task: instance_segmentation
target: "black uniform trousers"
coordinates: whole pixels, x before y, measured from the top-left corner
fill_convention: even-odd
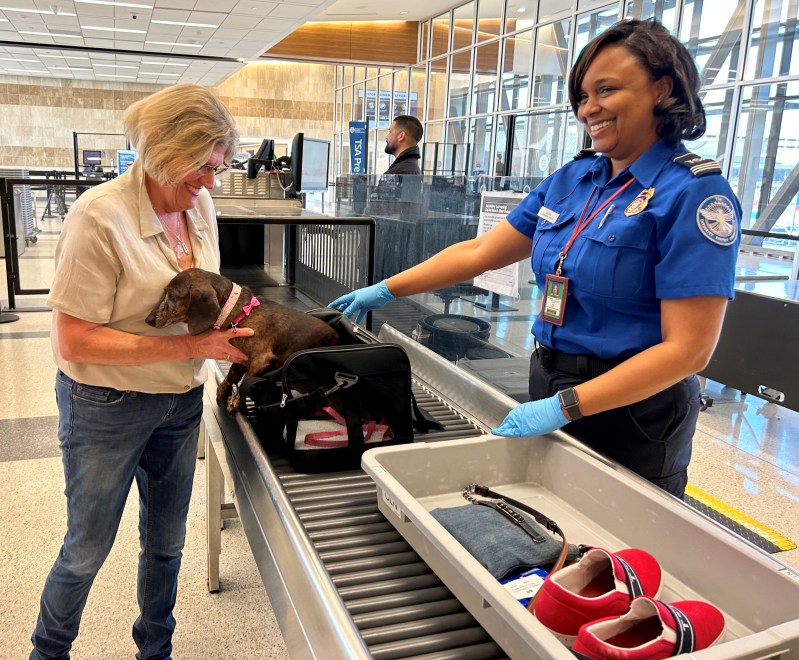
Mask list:
[[[563,430],[598,452],[623,465],[682,500],[687,482],[687,469],[691,456],[692,443],[700,407],[700,388],[697,376],[691,375],[663,391],[631,405],[584,417],[565,426]],[[530,358],[529,393],[532,400],[549,397],[561,390],[573,387],[608,371],[624,360],[603,360],[592,356],[564,354],[540,345]]]

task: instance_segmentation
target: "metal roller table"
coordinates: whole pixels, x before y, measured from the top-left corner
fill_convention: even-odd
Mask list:
[[[214,364],[206,390],[204,418],[205,453],[208,478],[208,560],[209,590],[219,589],[218,562],[222,519],[238,513],[289,651],[292,657],[469,659],[502,658],[505,654],[378,510],[375,483],[361,470],[310,475],[297,473],[281,456],[265,450],[245,415],[230,416],[215,403],[215,390],[226,364]],[[509,402],[495,397],[488,387],[386,325],[379,340],[401,344],[409,354],[414,376],[414,393],[419,404],[445,426],[444,430],[418,437],[426,442],[479,436],[486,426],[461,412],[468,401],[469,409],[480,408],[489,424],[504,417]],[[235,494],[233,503],[224,503],[223,491],[226,480]]]

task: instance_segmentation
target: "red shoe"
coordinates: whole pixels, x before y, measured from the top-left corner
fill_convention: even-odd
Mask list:
[[[680,601],[668,604],[645,597],[639,597],[632,602],[629,612],[619,617],[611,617],[584,625],[580,630],[573,648],[574,652],[591,660],[659,660],[704,649],[717,643],[724,636],[725,624],[723,615],[715,606],[699,601]]]
[[[534,613],[537,619],[567,646],[571,648],[582,625],[610,616],[617,616],[627,612],[633,599],[639,596],[658,597],[662,583],[661,569],[656,559],[646,552],[638,549],[627,549],[612,553],[599,548],[592,548],[576,563],[549,575],[542,586]]]

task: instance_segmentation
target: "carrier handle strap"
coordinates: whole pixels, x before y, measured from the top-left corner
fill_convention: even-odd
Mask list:
[[[307,394],[291,397],[284,392],[280,402],[269,404],[260,404],[255,407],[259,412],[281,420],[285,423],[300,420],[316,412],[328,404],[331,396],[337,391],[347,389],[358,383],[358,375],[336,372],[334,376],[335,383],[331,388],[327,389],[320,387],[314,391]],[[240,386],[241,395],[246,396],[253,387],[257,387],[261,382],[274,383],[270,379],[258,377],[251,377],[244,380]]]

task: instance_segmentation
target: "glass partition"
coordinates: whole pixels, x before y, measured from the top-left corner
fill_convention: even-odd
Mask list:
[[[472,1],[458,7],[453,10],[453,23],[452,50],[457,51],[471,46],[474,41],[475,15],[475,1]]]
[[[446,113],[447,67],[447,58],[440,58],[429,62],[430,69],[428,83],[427,112],[427,121],[433,121],[445,119]]]
[[[426,99],[427,99],[426,91],[428,78],[426,65],[418,65],[411,68],[410,81],[410,87],[408,109],[408,114],[415,116],[423,122],[426,118],[425,112],[427,105]]]
[[[732,81],[736,79],[740,63],[740,48],[746,10],[747,0],[740,0],[721,3],[706,3],[702,0],[685,0],[680,38],[696,60],[701,72],[701,82],[703,87]]]
[[[503,8],[504,0],[480,0],[478,6],[476,36],[476,40],[478,43],[498,37],[501,31]]]
[[[449,52],[450,26],[450,13],[446,12],[437,17],[432,20],[432,33],[430,57],[434,58]]]
[[[502,93],[500,97],[501,110],[511,110],[529,107],[529,90],[530,72],[532,65],[532,31],[518,33],[505,40],[501,74],[502,88]]]
[[[468,109],[470,90],[471,50],[466,50],[456,54],[451,57],[450,67],[447,112],[447,117],[458,117],[468,115]]]
[[[422,161],[421,165],[423,173],[431,173],[439,171],[443,168],[443,160],[439,159],[435,145],[442,142],[444,133],[443,122],[428,122],[423,139],[422,150]]]
[[[575,60],[579,53],[591,40],[619,20],[619,6],[615,3],[597,10],[584,13],[577,16],[576,31],[573,56]],[[581,2],[581,9],[586,5],[591,3]]]
[[[392,104],[393,110],[392,117],[409,114],[416,116],[419,108],[414,105],[413,112],[409,104],[409,73],[407,69],[403,69],[394,73],[393,82],[393,89]]]
[[[643,19],[654,18],[660,21],[669,31],[674,32],[677,25],[677,13],[676,8],[677,0],[628,0],[625,16],[626,18]]]
[[[535,179],[516,178],[513,188],[499,193],[494,188],[493,177],[482,177],[477,187],[475,177],[441,174],[433,176],[342,176],[336,180],[337,197],[335,211],[336,216],[367,215],[375,220],[375,282],[419,263],[456,242],[474,238],[477,234],[484,191],[501,197],[490,199],[501,203],[518,203],[525,188],[534,185]],[[465,367],[469,361],[518,358],[525,365],[532,347],[532,337],[529,330],[540,307],[540,300],[529,265],[523,262],[520,266],[519,297],[496,293],[470,280],[429,293],[404,298],[373,313],[372,331],[377,332],[381,323],[386,322],[415,339],[443,357]],[[433,321],[443,315],[452,323],[460,321],[480,327],[480,333],[453,341],[451,337],[443,337]],[[468,133],[459,120],[447,128],[448,136]],[[524,327],[522,332],[509,332],[509,323],[515,328]]]
[[[571,19],[566,19],[542,27],[537,30],[533,77],[532,106],[560,105],[567,102],[566,88],[568,72],[568,57],[571,27]]]
[[[796,75],[799,71],[799,53],[797,47],[799,36],[796,29],[799,7],[796,2],[784,0],[757,0],[754,5],[752,17],[752,28],[746,72],[746,79],[768,78],[776,76]]]
[[[574,9],[574,5],[573,1],[565,0],[539,0],[539,9],[538,22],[543,23],[572,14]]]
[[[787,83],[751,86],[743,89],[731,171],[729,178],[741,202],[743,214],[742,227],[763,231],[779,230],[783,233],[794,233],[797,228],[796,208],[799,201],[799,159],[796,152],[799,139],[795,126],[799,126],[799,108],[795,105],[799,94],[799,82],[793,81]],[[744,242],[759,245],[763,243],[763,237],[744,237]]]
[[[474,118],[470,126],[470,142],[472,146],[472,152],[471,156],[472,160],[470,167],[471,176],[476,177],[487,176],[491,170],[494,159],[492,155],[491,146],[491,142],[494,122],[492,116]],[[476,185],[480,185],[483,183],[478,181]]]
[[[472,85],[472,114],[480,114],[494,111],[496,100],[497,73],[499,58],[499,41],[494,41],[475,48],[474,78]]]
[[[539,0],[508,0],[504,24],[506,33],[510,33],[530,28],[535,24]]]

